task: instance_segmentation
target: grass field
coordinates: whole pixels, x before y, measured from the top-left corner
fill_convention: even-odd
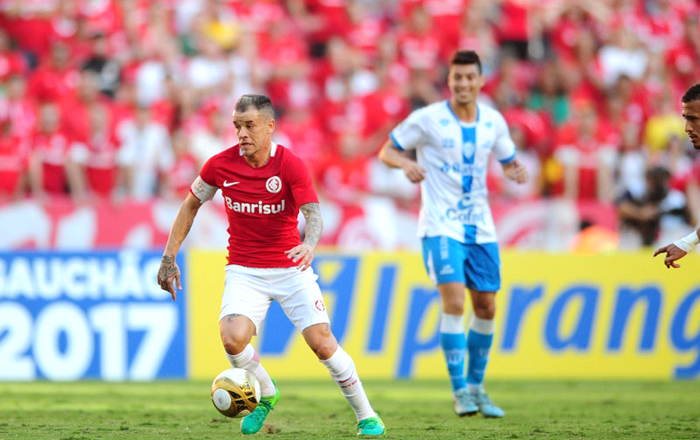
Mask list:
[[[481,417],[459,418],[453,414],[447,381],[368,381],[364,383],[373,405],[387,425],[387,438],[408,439],[700,439],[700,382],[586,381],[493,381],[488,383],[489,394],[507,412],[506,419],[496,420]],[[30,383],[0,383],[0,440],[19,439],[46,439],[67,440],[121,438],[136,439],[223,439],[240,438],[239,419],[227,419],[216,412],[209,398],[209,382],[109,383],[96,382],[62,383],[34,382]],[[256,436],[279,439],[300,438],[354,438],[354,416],[333,382],[329,379],[314,381],[282,381],[279,385],[282,399],[264,427]]]

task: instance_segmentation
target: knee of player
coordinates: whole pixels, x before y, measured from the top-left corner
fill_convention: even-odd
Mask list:
[[[312,333],[304,335],[308,345],[320,360],[325,360],[330,358],[335,352],[338,346],[337,340],[330,331],[315,331]]]
[[[485,319],[489,320],[494,318],[496,313],[496,306],[495,302],[484,302],[480,303],[475,303],[473,309],[474,307],[474,313],[478,318]]]
[[[320,360],[326,360],[330,358],[336,351],[338,346],[337,341],[333,338],[323,338],[322,340],[310,347],[316,355]]]
[[[444,301],[443,304],[444,313],[452,315],[460,315],[460,316],[464,314],[464,298],[453,298]]]
[[[221,334],[221,339],[226,353],[233,355],[242,352],[249,343],[249,339],[245,335],[233,332],[227,332]]]

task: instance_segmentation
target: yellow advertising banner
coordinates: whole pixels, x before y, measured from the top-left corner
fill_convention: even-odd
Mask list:
[[[649,253],[607,254],[588,256],[504,251],[502,255],[502,288],[497,297],[496,331],[486,378],[700,378],[700,296],[699,257],[692,254],[681,260],[682,269],[668,270],[659,257],[653,259]],[[349,254],[328,252],[318,254],[314,263],[331,321],[332,329],[342,346],[353,358],[362,378],[447,378],[447,370],[439,344],[440,301],[437,291],[426,275],[420,255],[412,253],[381,253]],[[218,319],[223,288],[225,254],[190,250],[188,256],[189,376],[198,379],[212,378],[229,366],[219,339]],[[275,378],[301,378],[322,377],[327,373],[277,304],[273,303],[260,333],[253,341],[267,370]]]

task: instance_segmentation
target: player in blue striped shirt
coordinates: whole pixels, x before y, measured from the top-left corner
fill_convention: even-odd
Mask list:
[[[442,300],[441,341],[453,390],[455,412],[460,416],[471,415],[480,412],[487,417],[504,417],[504,412],[493,403],[484,391],[483,380],[494,332],[495,294],[500,288],[500,262],[494,223],[488,203],[486,181],[489,154],[501,162],[506,177],[523,184],[528,178],[527,169],[516,159],[516,149],[502,115],[497,110],[476,101],[484,84],[479,57],[474,51],[457,51],[451,59],[448,80],[451,96],[449,100],[435,103],[415,111],[393,130],[379,153],[380,159],[389,166],[401,168],[411,182],[420,183],[422,199],[418,231],[422,241],[424,263],[430,277],[436,284]],[[469,326],[469,333],[465,336],[464,319],[465,288],[469,289],[474,315]],[[417,160],[408,159],[402,152],[415,149]],[[468,365],[465,378],[465,358],[468,351]]]

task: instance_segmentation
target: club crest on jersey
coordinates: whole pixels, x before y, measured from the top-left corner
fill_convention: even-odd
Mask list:
[[[266,182],[266,186],[267,190],[271,193],[276,193],[280,192],[282,186],[281,181],[281,180],[278,176],[274,176],[269,178]]]
[[[465,157],[472,157],[474,154],[476,147],[474,143],[468,141],[463,144],[463,153]]]

